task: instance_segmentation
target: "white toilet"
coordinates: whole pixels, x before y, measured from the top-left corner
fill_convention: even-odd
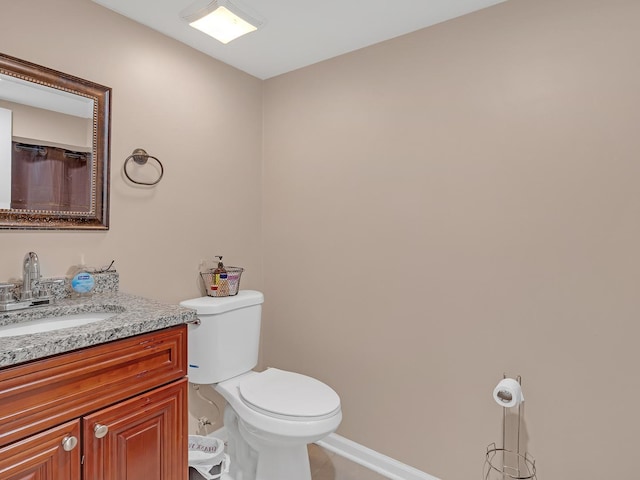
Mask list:
[[[311,480],[307,444],[321,439],[336,430],[342,419],[340,399],[334,390],[316,379],[296,373],[270,368],[262,372],[251,371],[257,365],[263,293],[242,289],[235,297],[204,297],[183,301],[179,305],[197,310],[199,324],[189,324],[188,347],[189,381],[198,384],[215,384],[215,389],[227,402],[224,414],[224,424],[228,434],[228,453],[231,458],[230,476],[235,480]]]

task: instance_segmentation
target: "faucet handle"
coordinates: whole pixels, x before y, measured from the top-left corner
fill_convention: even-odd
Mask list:
[[[31,283],[30,287],[32,295],[32,300],[35,299],[40,298],[44,289],[44,287],[39,280],[32,280]]]
[[[35,283],[34,288],[36,298],[40,299],[45,298],[50,298],[53,294],[52,290],[56,285],[59,288],[64,288],[65,279],[41,279],[39,282]]]
[[[15,284],[9,283],[0,283],[0,304],[6,304],[15,302],[15,297],[13,293],[13,289],[15,286]]]

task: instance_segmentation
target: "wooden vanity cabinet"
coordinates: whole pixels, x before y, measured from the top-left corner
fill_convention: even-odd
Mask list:
[[[138,480],[145,477],[160,480],[187,480],[187,428],[186,325],[175,327],[104,344],[0,370],[0,480]]]

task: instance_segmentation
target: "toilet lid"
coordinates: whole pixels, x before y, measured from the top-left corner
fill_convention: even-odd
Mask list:
[[[311,377],[291,372],[270,368],[241,382],[239,388],[240,396],[248,406],[265,414],[286,417],[315,417],[332,416],[340,407],[340,399],[336,392],[325,384]]]

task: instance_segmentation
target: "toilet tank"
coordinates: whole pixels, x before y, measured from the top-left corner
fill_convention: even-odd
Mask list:
[[[240,290],[236,296],[222,297],[203,297],[187,300],[180,303],[181,306],[196,309],[200,325],[188,324],[188,376],[190,382],[198,384],[212,384],[221,382],[249,371],[257,365],[261,322],[261,309],[264,298],[261,292],[249,290]]]

